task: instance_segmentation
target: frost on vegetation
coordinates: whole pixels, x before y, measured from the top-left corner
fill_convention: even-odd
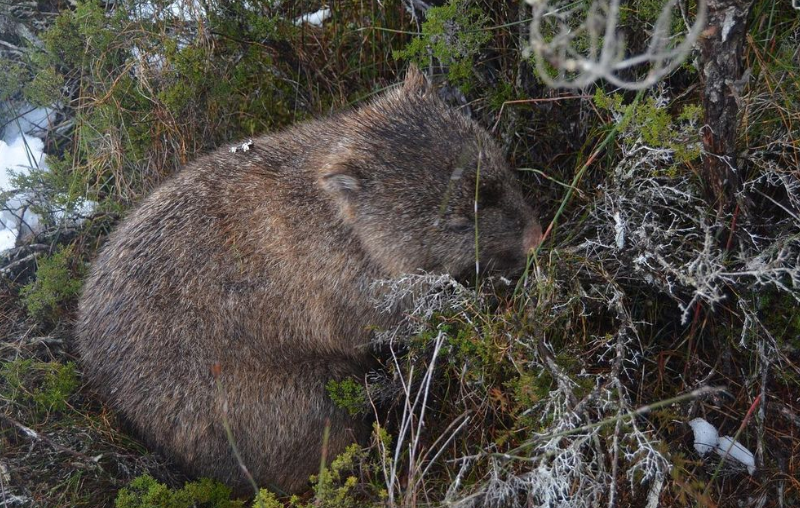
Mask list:
[[[510,451],[492,443],[479,453],[444,456],[443,460],[459,468],[446,494],[445,505],[464,507],[514,507],[529,506],[587,508],[616,497],[620,478],[627,478],[632,491],[644,491],[649,499],[657,499],[670,470],[670,464],[660,450],[663,446],[648,427],[648,423],[633,416],[633,394],[628,388],[641,363],[641,347],[636,326],[624,305],[625,295],[614,284],[596,284],[579,297],[566,295],[558,282],[537,271],[533,285],[539,293],[539,300],[529,312],[541,312],[552,318],[565,317],[576,308],[602,307],[616,317],[616,334],[596,338],[595,356],[587,361],[600,365],[611,365],[607,375],[583,373],[570,375],[558,365],[553,348],[544,336],[514,338],[515,345],[530,354],[526,371],[547,373],[554,381],[554,389],[523,411],[521,417],[530,418],[532,431],[524,443]],[[423,371],[415,373],[414,366],[410,367],[402,384],[405,401],[401,429],[393,451],[384,449],[385,461],[393,469],[404,454],[411,457],[409,491],[421,482],[432,461],[438,458],[469,421],[468,411],[452,419],[445,434],[426,438],[439,446],[423,453],[415,448],[425,430],[424,419],[428,390],[449,331],[439,327],[431,337],[432,357]],[[388,338],[422,332],[427,321],[435,314],[443,312],[460,322],[481,329],[476,320],[476,295],[448,277],[425,274],[381,283],[381,308],[390,312],[401,303],[410,303],[410,325]],[[391,506],[403,495],[394,474],[386,472]],[[588,381],[595,386],[587,396],[578,383]],[[470,398],[469,389],[463,386],[459,397]]]
[[[698,302],[713,308],[725,299],[727,288],[739,286],[744,290],[772,286],[800,300],[800,184],[796,175],[766,161],[761,162],[759,176],[744,184],[744,192],[769,197],[776,189],[788,196],[784,204],[776,202],[787,215],[766,234],[739,220],[737,235],[746,241],[732,243],[733,251],[727,251],[715,235],[733,222],[733,216],[717,217],[706,203],[698,186],[687,175],[675,174],[669,169],[676,160],[676,147],[646,141],[642,135],[642,126],[632,122],[624,128],[620,138],[622,157],[609,179],[599,187],[601,198],[594,205],[590,223],[594,229],[577,249],[584,255],[602,262],[608,269],[653,286],[674,298],[682,311],[682,323],[687,323]],[[664,101],[657,100],[652,103],[662,109]]]
[[[394,330],[390,330],[381,334],[377,339],[380,343],[401,336],[412,335],[423,331],[434,314],[446,311],[460,311],[480,298],[478,294],[464,286],[447,274],[408,274],[395,279],[378,281],[373,286],[376,307],[383,312],[394,313],[402,308],[411,319],[405,320],[403,325]]]
[[[522,446],[504,453],[485,452],[492,458],[488,475],[472,492],[449,492],[454,506],[500,506],[593,507],[608,499],[611,506],[618,495],[618,480],[622,475],[628,479],[632,491],[643,490],[656,500],[672,466],[659,449],[663,446],[646,427],[648,423],[633,416],[632,395],[627,387],[641,360],[641,350],[636,327],[624,305],[624,296],[618,288],[611,284],[594,286],[584,297],[586,306],[602,304],[617,317],[617,330],[614,336],[597,337],[596,357],[588,360],[593,363],[611,365],[610,371],[604,376],[593,376],[595,386],[587,396],[579,397],[577,384],[568,377],[551,357],[552,349],[542,336],[537,340],[545,342],[545,348],[540,348],[533,367],[548,372],[556,381],[556,389],[550,391],[546,398],[527,410],[529,415],[538,415],[539,427]],[[548,307],[553,302],[542,302]]]

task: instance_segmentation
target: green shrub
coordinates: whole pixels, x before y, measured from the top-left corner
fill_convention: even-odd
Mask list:
[[[210,508],[244,508],[245,502],[238,500],[231,500],[231,490],[223,484],[207,478],[187,483],[180,489],[171,489],[147,474],[133,480],[127,487],[120,490],[115,501],[115,508],[192,508],[200,506]],[[292,496],[281,502],[275,494],[265,489],[261,489],[251,503],[252,508],[280,508],[286,506],[293,508],[355,508],[364,506],[363,501],[355,496],[364,486],[357,488],[358,480],[355,476],[346,474],[355,469],[365,457],[365,452],[356,444],[352,444],[317,475],[311,477],[315,497],[307,503],[302,502],[298,496]]]
[[[629,117],[629,121],[622,125],[622,129],[640,136],[647,145],[656,148],[666,148],[673,151],[675,164],[679,165],[689,163],[699,158],[701,154],[701,145],[699,125],[702,119],[702,107],[696,104],[688,104],[682,107],[677,117],[673,117],[666,106],[653,96],[649,97],[635,106],[623,104],[623,97],[619,94],[608,95],[598,88],[593,98],[595,104],[599,109],[608,111],[619,116],[623,115],[628,107],[635,107],[633,114]],[[675,165],[668,170],[675,171]]]
[[[359,480],[354,476],[346,474],[355,468],[360,460],[364,458],[364,453],[358,444],[352,444],[345,451],[333,460],[329,467],[323,468],[319,475],[311,477],[311,481],[314,485],[315,500],[313,506],[321,508],[355,508],[361,506],[358,501],[353,495]]]
[[[252,508],[284,508],[284,504],[279,501],[276,497],[275,494],[265,489],[260,489],[259,492],[254,499],[252,504]]]
[[[474,62],[480,50],[491,38],[490,32],[486,29],[489,19],[478,7],[472,6],[466,0],[449,0],[448,4],[438,7],[432,7],[427,10],[420,37],[413,40],[403,49],[395,52],[395,58],[407,59],[422,67],[426,66],[432,56],[448,69],[448,77],[451,82],[461,88],[463,92],[468,92],[475,74]]]
[[[22,90],[27,83],[29,79],[28,73],[24,67],[20,64],[4,58],[0,58],[0,101],[4,102],[10,100],[16,95],[18,91]]]
[[[331,380],[327,383],[326,389],[333,402],[339,407],[348,411],[351,416],[354,416],[365,413],[368,407],[365,387],[352,378],[347,378],[340,381]]]
[[[115,503],[115,508],[192,508],[200,506],[211,508],[242,508],[245,504],[239,500],[230,500],[231,492],[230,488],[216,481],[205,478],[192,482],[187,483],[180,489],[171,489],[148,475],[143,475],[133,480],[128,487],[121,489],[117,496]]]
[[[63,364],[56,362],[41,362],[30,359],[18,359],[5,363],[0,370],[0,377],[4,384],[2,391],[3,396],[16,403],[32,407],[34,415],[38,417],[55,412],[63,412],[69,407],[67,401],[70,395],[76,391],[80,384],[74,362]]]
[[[82,284],[81,278],[85,270],[84,266],[74,254],[73,246],[59,248],[53,255],[39,258],[35,280],[22,288],[21,293],[21,299],[28,311],[29,315],[38,321],[50,324],[55,323],[64,314],[66,305],[71,301],[77,298]]]

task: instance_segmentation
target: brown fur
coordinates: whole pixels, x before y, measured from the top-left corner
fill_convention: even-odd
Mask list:
[[[372,362],[368,346],[373,328],[393,326],[400,316],[377,312],[371,290],[372,282],[422,270],[466,276],[474,271],[474,203],[476,172],[480,171],[478,220],[481,264],[491,270],[514,271],[523,266],[527,250],[537,243],[542,233],[494,142],[484,130],[459,113],[447,108],[430,90],[423,76],[412,68],[402,86],[363,108],[255,139],[249,151],[222,149],[195,161],[146,199],[115,231],[95,263],[82,295],[77,335],[86,375],[97,390],[152,444],[172,456],[194,474],[215,477],[241,490],[247,485],[226,436],[222,421],[228,422],[245,464],[260,485],[297,492],[319,468],[323,430],[330,421],[329,458],[368,435],[368,425],[354,420],[330,401],[324,388],[328,380],[363,374]],[[218,387],[212,375],[212,365],[219,365]]]

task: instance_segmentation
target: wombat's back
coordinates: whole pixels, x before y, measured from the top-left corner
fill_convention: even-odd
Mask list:
[[[240,488],[244,482],[221,423],[228,419],[247,465],[261,484],[296,491],[318,467],[322,430],[327,419],[343,429],[354,426],[348,417],[325,400],[324,382],[359,373],[368,361],[366,321],[383,321],[352,284],[372,271],[333,225],[316,226],[314,217],[335,217],[335,212],[304,187],[302,171],[292,165],[298,161],[275,156],[270,147],[292,136],[292,132],[254,140],[253,153],[218,152],[194,162],[145,200],[115,231],[93,265],[80,304],[77,337],[86,375],[96,390],[133,424],[149,443],[167,452],[195,474],[214,476]],[[332,291],[326,275],[349,272],[359,275],[337,285],[338,295]],[[339,450],[364,432],[360,425],[353,435],[344,434],[333,445]],[[258,174],[241,164],[258,164]],[[301,422],[292,421],[294,412],[304,415]],[[218,369],[219,390],[211,369]],[[306,378],[299,383],[293,378],[301,373]],[[324,257],[319,245],[329,246]]]

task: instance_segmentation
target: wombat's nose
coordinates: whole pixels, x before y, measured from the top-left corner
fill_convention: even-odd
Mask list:
[[[536,221],[532,221],[525,229],[523,232],[523,249],[526,254],[533,250],[541,243],[542,237],[542,232],[541,227]]]

